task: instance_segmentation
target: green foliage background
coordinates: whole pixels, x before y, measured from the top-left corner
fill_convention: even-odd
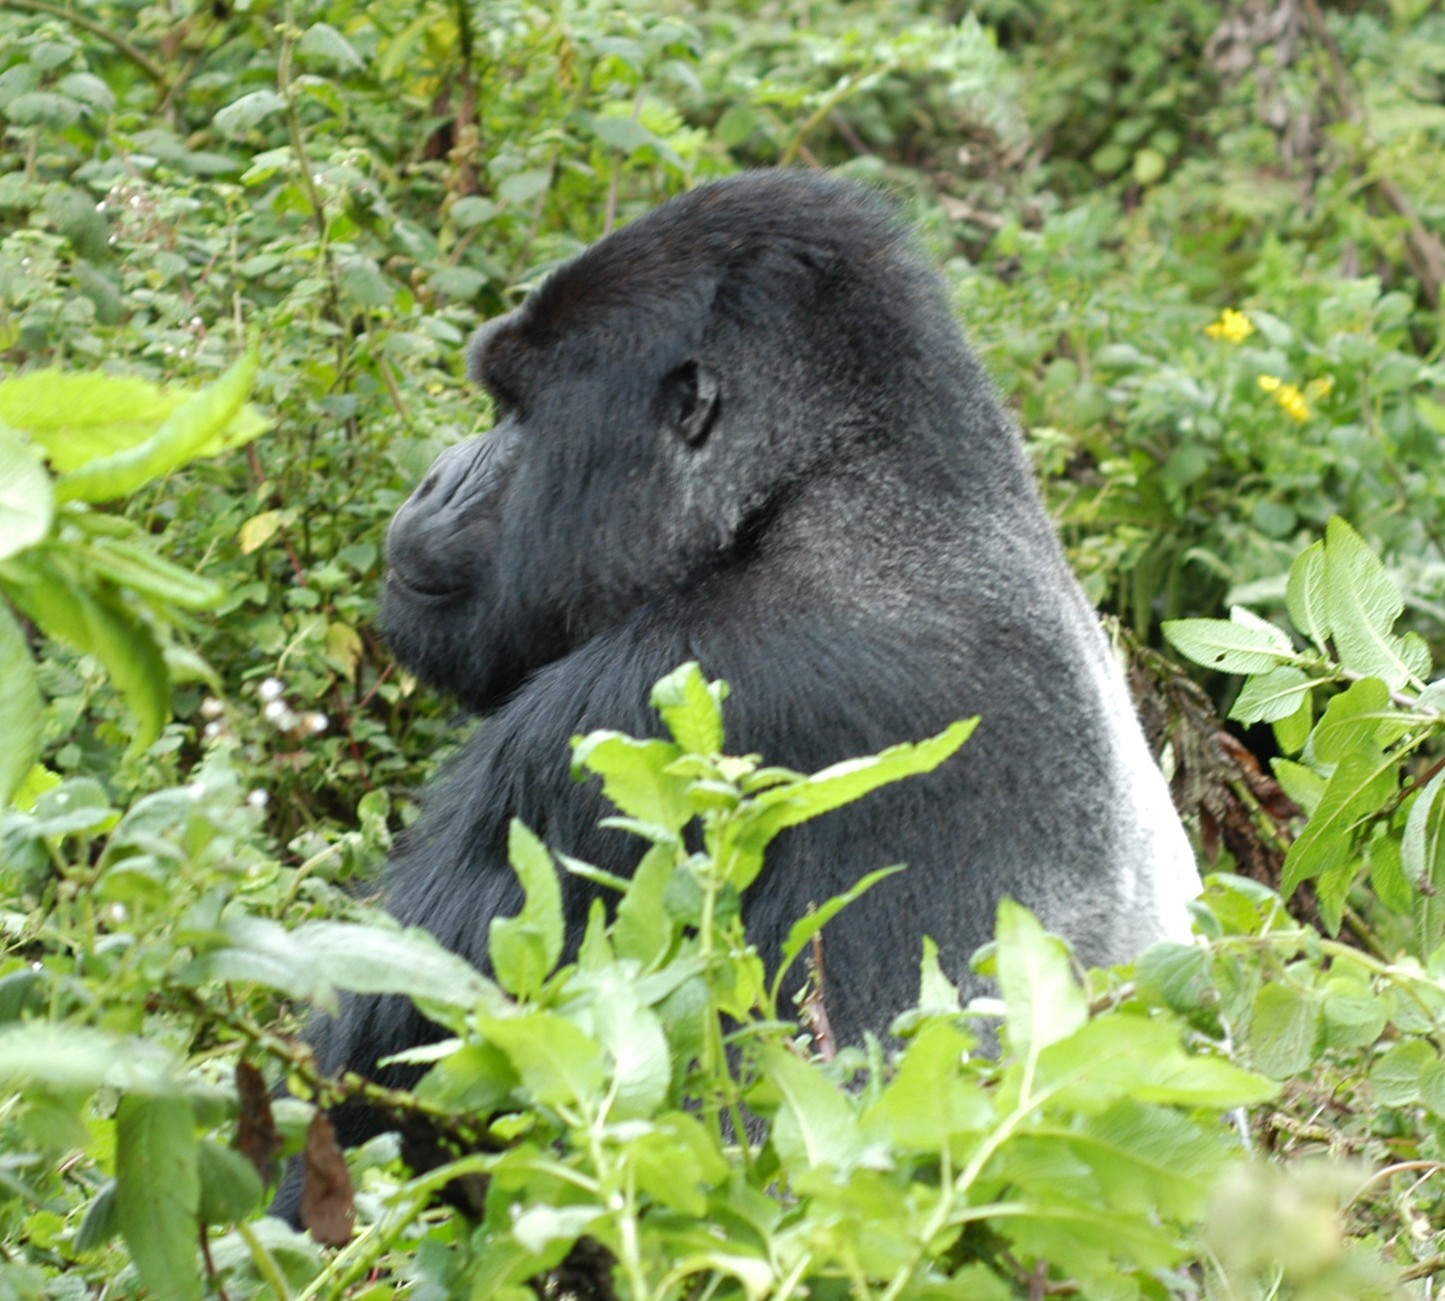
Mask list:
[[[1430,3],[1208,2],[642,4],[309,0],[8,0],[0,24],[0,786],[16,791],[0,846],[0,1295],[499,1296],[558,1264],[585,1230],[621,1263],[611,1283],[622,1296],[1028,1296],[1047,1286],[1100,1296],[1424,1296],[1441,1269],[1445,1019],[1440,692],[1430,683],[1445,640],[1445,385],[1439,310],[1445,271],[1445,17]],[[882,1047],[826,1066],[793,1054],[766,1028],[747,1067],[686,1037],[667,999],[705,969],[709,1015],[777,1013],[731,920],[636,899],[582,970],[555,971],[544,848],[517,843],[534,910],[493,937],[515,977],[484,997],[421,940],[396,936],[365,907],[367,883],[459,729],[453,715],[392,666],[372,624],[385,524],[437,451],[491,421],[458,367],[465,335],[590,241],[699,179],[766,164],[834,167],[887,186],[947,272],[960,316],[1019,416],[1071,554],[1092,597],[1146,643],[1167,632],[1303,812],[1260,831],[1290,839],[1284,882],[1313,888],[1328,935],[1293,922],[1269,889],[1221,875],[1199,910],[1201,940],[1082,987],[1027,918],[1005,917],[996,962],[1009,1009],[1002,1063],[960,1056],[967,1032],[927,962],[903,1061],[885,1068]],[[432,1208],[384,1143],[357,1155],[360,1236],[330,1253],[258,1216],[260,1181],[233,1153],[238,1055],[333,1099],[286,1034],[302,1001],[369,981],[434,1000],[463,990],[459,1053],[430,1076],[429,1117],[505,1113],[467,1168],[494,1180],[477,1222]],[[704,817],[707,781],[750,797],[694,683],[690,770],[677,806]],[[1043,1062],[1095,1061],[1106,1039],[1134,1058],[1133,1074],[1033,1101]],[[634,1044],[577,1010],[645,969]],[[708,1120],[747,1092],[773,1137],[754,1152]],[[562,1087],[495,1024],[502,1010],[558,1049]],[[666,857],[663,838],[639,881],[707,881],[706,865]],[[668,1079],[619,1064],[661,1041]],[[618,792],[646,757],[613,738]],[[278,1108],[294,1149],[309,1111]],[[691,1191],[667,1192],[657,1170],[687,1170]],[[1253,1102],[1237,1142],[1219,1117]]]

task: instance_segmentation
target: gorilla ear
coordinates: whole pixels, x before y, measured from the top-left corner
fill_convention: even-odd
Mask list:
[[[716,374],[694,361],[689,361],[665,377],[662,386],[662,406],[664,423],[672,434],[691,447],[698,447],[706,440],[718,411],[720,390]]]

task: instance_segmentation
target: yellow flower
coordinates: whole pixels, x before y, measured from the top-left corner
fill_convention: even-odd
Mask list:
[[[1243,312],[1230,308],[1224,308],[1219,320],[1205,327],[1205,333],[1211,338],[1217,340],[1222,339],[1230,343],[1238,344],[1255,332],[1255,328],[1247,316]]]
[[[1286,382],[1275,376],[1269,375],[1260,375],[1257,380],[1258,385],[1262,391],[1271,394],[1280,407],[1297,422],[1303,423],[1310,418],[1311,410],[1305,395],[1298,386]]]

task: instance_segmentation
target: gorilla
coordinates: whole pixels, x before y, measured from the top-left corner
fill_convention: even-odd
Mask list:
[[[388,908],[486,969],[489,919],[518,911],[522,894],[504,853],[510,819],[518,816],[554,848],[619,874],[635,867],[643,842],[596,824],[607,811],[596,785],[571,777],[569,738],[600,728],[658,735],[648,696],[655,681],[689,659],[734,688],[726,709],[729,749],[804,771],[937,733],[958,718],[982,715],[971,741],[941,767],[783,833],[743,904],[749,933],[766,957],[807,910],[884,864],[909,865],[831,921],[825,931],[827,1014],[840,1044],[878,1031],[916,1000],[922,935],[937,941],[944,970],[969,993],[981,988],[968,959],[989,938],[1001,895],[1025,903],[1089,965],[1124,961],[1157,939],[1188,936],[1185,902],[1200,888],[1192,853],[1094,613],[1068,568],[1015,430],[950,315],[944,288],[883,200],[855,183],[801,171],[757,171],[699,187],[615,232],[559,269],[515,311],[483,327],[468,347],[469,372],[496,403],[495,428],[442,454],[390,526],[382,622],[398,660],[487,719],[431,790],[424,816],[388,869]],[[431,1037],[418,1011],[401,998],[351,997],[312,1033],[323,1067],[373,1073],[375,1060]],[[596,885],[572,876],[562,881],[569,936],[580,937]],[[382,1126],[358,1110],[337,1118],[340,1137],[354,1143]]]

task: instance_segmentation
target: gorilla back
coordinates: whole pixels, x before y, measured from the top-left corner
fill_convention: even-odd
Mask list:
[[[699,188],[614,233],[559,270],[516,311],[482,328],[470,346],[470,371],[498,406],[495,429],[442,455],[391,526],[383,624],[400,661],[488,718],[430,793],[425,817],[389,870],[389,908],[485,968],[489,918],[517,911],[522,897],[504,855],[508,819],[519,816],[555,848],[618,873],[632,870],[642,842],[596,824],[605,811],[598,790],[569,776],[569,737],[601,727],[656,735],[647,696],[653,683],[686,659],[731,683],[729,748],[805,771],[935,733],[963,716],[983,716],[970,742],[946,765],[783,834],[744,903],[750,934],[768,955],[805,910],[889,862],[908,864],[827,926],[828,1014],[840,1040],[882,1030],[915,999],[922,934],[937,940],[946,972],[970,991],[969,954],[988,939],[1001,895],[1026,903],[1089,963],[1123,961],[1154,940],[1187,934],[1185,902],[1199,887],[1191,852],[1093,613],[1067,567],[1014,430],[950,316],[942,286],[883,203],[856,185],[805,172],[756,172]],[[356,997],[316,1033],[325,1066],[371,1070],[376,1058],[428,1037],[409,1003]],[[579,936],[595,886],[574,877],[563,882],[571,935]],[[341,1118],[345,1138],[367,1132],[365,1118]]]

